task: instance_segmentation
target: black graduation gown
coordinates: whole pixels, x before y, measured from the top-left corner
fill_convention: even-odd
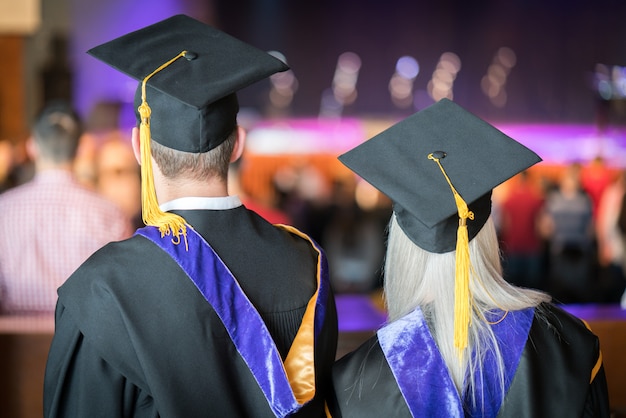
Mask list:
[[[588,330],[580,320],[551,304],[543,304],[536,311],[522,355],[511,384],[497,417],[502,418],[609,417],[608,395],[604,370],[601,366],[599,343],[597,337]],[[412,417],[379,343],[377,336],[373,336],[356,350],[340,359],[333,368],[334,399],[328,402],[333,418],[364,417]],[[600,369],[591,383],[592,370],[599,365]]]
[[[178,265],[145,237],[136,236],[125,241],[109,244],[97,252],[76,271],[59,290],[55,333],[49,353],[44,386],[44,416],[49,417],[269,417],[273,414],[264,395],[237,351],[218,316]],[[218,211],[177,211],[205,238],[231,271],[264,320],[284,360],[295,336],[307,304],[316,289],[316,254],[308,242],[268,223],[251,211],[240,208]],[[335,358],[337,339],[337,319],[333,296],[328,295],[325,321],[315,347],[316,397],[301,409],[298,416],[318,417],[323,415],[325,392],[330,386],[330,369]]]

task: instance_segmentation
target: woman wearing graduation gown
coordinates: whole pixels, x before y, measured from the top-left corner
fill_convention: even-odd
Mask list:
[[[343,163],[392,199],[395,207],[390,222],[385,270],[384,289],[389,316],[388,323],[360,347],[337,362],[333,370],[334,399],[329,406],[334,417],[602,417],[609,417],[607,389],[598,339],[582,321],[552,304],[547,294],[510,285],[502,277],[498,242],[491,215],[491,189],[541,160],[536,154],[451,101],[444,99],[406,119],[340,157]]]
[[[128,240],[108,244],[86,261],[59,290],[55,330],[45,373],[44,417],[322,417],[325,413],[325,400],[337,344],[337,319],[323,250],[304,234],[290,227],[271,225],[227,192],[227,166],[241,155],[246,132],[235,123],[238,106],[235,91],[287,67],[277,59],[189,17],[180,14],[92,49],[89,53],[140,81],[135,99],[140,127],[133,130],[132,144],[142,169],[142,213],[146,225]]]

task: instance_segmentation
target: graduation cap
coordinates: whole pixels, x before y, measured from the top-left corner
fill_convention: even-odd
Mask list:
[[[178,150],[195,153],[206,152],[223,142],[235,127],[238,108],[236,92],[277,72],[286,71],[289,66],[273,56],[217,29],[185,15],[176,15],[88,50],[89,54],[140,82],[135,97],[135,108],[141,105],[141,82],[157,70],[146,82],[146,99],[151,109],[151,135],[154,140],[164,146]],[[140,115],[136,113],[138,122],[142,121]],[[166,67],[160,68],[173,59]]]
[[[186,225],[183,219],[177,215],[160,211],[154,189],[150,152],[150,139],[166,147],[185,152],[200,153],[209,151],[224,142],[237,126],[236,117],[239,109],[236,92],[275,73],[289,69],[286,64],[269,54],[228,35],[221,31],[185,15],[176,15],[91,49],[88,53],[140,82],[135,95],[136,116],[140,125],[141,147],[142,195],[142,217],[145,224],[158,226],[163,235],[172,232],[175,237],[186,234]]]
[[[541,160],[537,154],[448,99],[444,99],[403,120],[339,157],[340,161],[391,199],[398,224],[408,237],[419,247],[429,252],[444,253],[456,250],[456,269],[455,310],[468,314],[465,300],[469,300],[469,255],[468,244],[482,228],[491,213],[491,191],[498,185]]]
[[[431,154],[437,157],[455,189],[468,205],[475,218],[467,222],[470,241],[479,231],[491,213],[491,191],[498,185],[541,160],[535,153],[489,124],[446,98],[403,120],[339,157],[340,161],[391,199],[399,225],[413,242],[426,251],[438,253],[453,251],[456,245],[456,233],[458,224],[457,207],[450,186],[438,165],[427,157]]]

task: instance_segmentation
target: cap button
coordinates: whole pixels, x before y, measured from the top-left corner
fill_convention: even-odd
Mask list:
[[[198,54],[194,52],[190,51],[186,51],[184,55],[184,56],[188,61],[195,60],[198,56]]]

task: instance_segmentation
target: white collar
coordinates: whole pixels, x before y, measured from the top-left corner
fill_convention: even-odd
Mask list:
[[[164,203],[160,205],[160,209],[165,212],[173,210],[197,210],[201,209],[208,210],[223,210],[232,209],[241,206],[242,202],[238,196],[234,195],[235,196],[217,197],[185,197],[172,200]]]

